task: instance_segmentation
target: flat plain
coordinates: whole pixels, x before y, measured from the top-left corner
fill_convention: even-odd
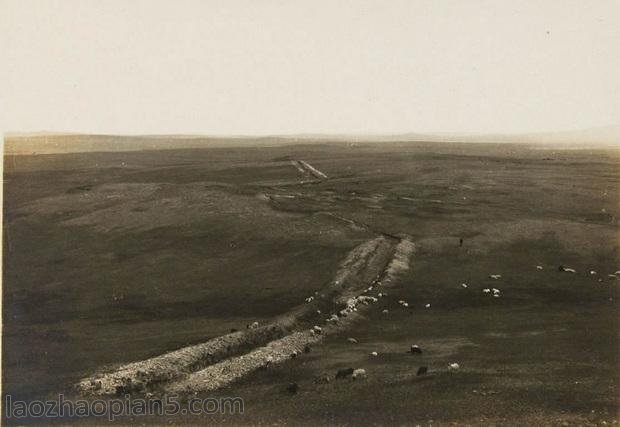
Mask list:
[[[26,400],[75,393],[75,383],[90,374],[208,340],[283,315],[329,285],[349,251],[379,235],[406,237],[415,245],[409,267],[359,319],[344,330],[326,337],[307,354],[250,374],[215,392],[204,392],[198,396],[239,396],[245,399],[244,415],[219,415],[123,418],[119,422],[234,425],[561,425],[590,425],[618,422],[618,304],[620,276],[620,149],[564,149],[537,145],[400,142],[367,143],[347,141],[276,144],[263,141],[259,144],[180,149],[24,155],[4,155],[3,393]],[[338,368],[364,368],[365,380],[334,380]],[[306,162],[327,177],[315,176],[298,161]],[[417,356],[408,351],[414,343],[424,350]],[[428,366],[428,376],[416,376],[420,366]],[[286,387],[293,382],[300,387],[294,395]],[[323,322],[331,313],[323,312],[315,322]],[[459,370],[447,370],[450,363],[458,363]]]

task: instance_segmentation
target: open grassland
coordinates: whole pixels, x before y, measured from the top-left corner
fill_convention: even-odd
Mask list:
[[[393,143],[357,144],[341,143],[15,156],[4,158],[3,391],[28,400],[71,391],[79,380],[96,371],[147,358],[239,330],[256,321],[263,325],[303,303],[305,298],[330,285],[351,250],[379,235],[406,236],[416,245],[408,268],[381,299],[345,330],[329,335],[308,354],[250,374],[215,393],[245,398],[245,416],[146,418],[147,422],[298,425],[442,424],[593,424],[613,421],[618,411],[618,279],[607,276],[620,269],[618,218],[620,214],[620,152],[616,150],[551,150],[518,145]],[[345,367],[364,368],[368,374],[366,381],[316,381]],[[301,159],[326,176],[301,172],[294,163]],[[406,351],[415,343],[425,351],[415,357]],[[290,396],[287,384],[297,382],[300,392]],[[415,376],[419,366],[429,367],[428,377]],[[499,298],[482,291],[487,287],[500,289]],[[448,363],[459,363],[459,371],[447,372]],[[560,265],[575,269],[575,273],[558,271]]]

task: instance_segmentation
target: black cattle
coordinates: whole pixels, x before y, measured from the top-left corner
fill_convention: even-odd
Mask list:
[[[347,377],[352,375],[354,371],[354,369],[352,368],[341,368],[343,369],[339,369],[337,373],[335,378],[338,379],[342,379],[347,378]]]

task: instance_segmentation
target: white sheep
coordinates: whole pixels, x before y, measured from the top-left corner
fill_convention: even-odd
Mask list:
[[[370,354],[374,357],[378,356],[378,353],[375,351],[371,352]]]
[[[431,306],[430,302],[429,304],[428,302],[425,306],[425,308],[430,308]]]
[[[455,371],[459,369],[460,367],[461,366],[457,363],[450,363],[448,366],[448,370],[451,371]]]
[[[352,379],[354,380],[359,379],[365,379],[367,375],[365,370],[363,369],[355,369],[352,375]]]
[[[491,279],[497,280],[501,278],[502,276],[498,274],[492,274],[488,277],[491,278],[493,278]]]

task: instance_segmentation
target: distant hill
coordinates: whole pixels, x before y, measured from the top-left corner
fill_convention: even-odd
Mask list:
[[[192,148],[261,145],[274,145],[319,142],[433,142],[486,143],[519,143],[571,148],[614,147],[620,148],[620,126],[606,127],[572,131],[536,133],[510,135],[500,134],[415,133],[382,135],[340,134],[335,135],[319,134],[305,134],[262,136],[236,136],[164,135],[128,136],[49,133],[9,134],[4,137],[4,153],[11,155],[44,154],[78,152],[129,151]]]

